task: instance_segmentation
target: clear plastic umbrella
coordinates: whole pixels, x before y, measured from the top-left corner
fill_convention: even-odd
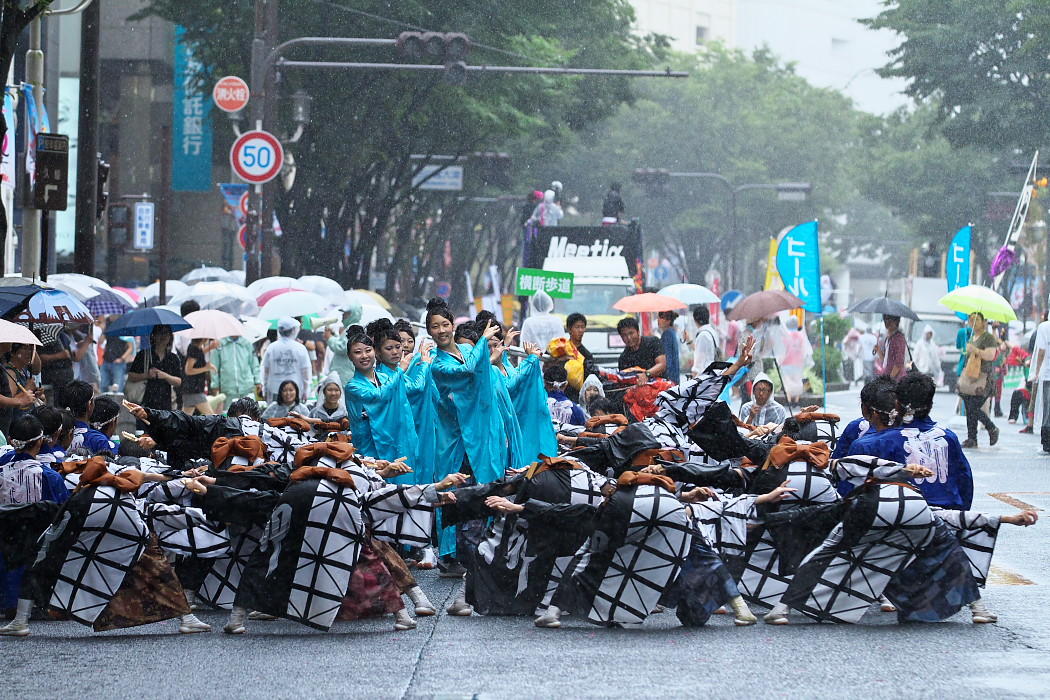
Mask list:
[[[218,267],[201,266],[192,270],[181,277],[181,281],[187,284],[192,285],[203,282],[231,282],[228,270]]]
[[[235,316],[257,314],[259,309],[255,299],[251,295],[246,288],[226,282],[201,282],[192,286],[169,300],[170,305],[178,307],[184,302],[192,299],[198,302],[202,309],[215,309],[227,312]]]
[[[286,316],[291,317],[300,317],[310,314],[322,314],[327,310],[335,305],[330,301],[312,292],[300,291],[292,291],[275,297],[266,303],[258,313],[259,318],[266,321],[276,320]]]
[[[659,290],[658,293],[662,295],[674,298],[688,305],[701,304],[720,303],[721,299],[712,291],[703,285],[688,283],[680,283],[670,285]]]
[[[304,275],[299,278],[293,286],[308,291],[313,292],[323,297],[332,299],[335,304],[344,294],[342,286],[330,278],[317,275]]]
[[[159,282],[154,282],[143,289],[141,293],[142,299],[142,305],[147,307],[156,306],[159,300]],[[185,283],[178,280],[167,280],[166,287],[166,293],[168,300],[190,289],[190,286]]]
[[[298,286],[297,281],[293,278],[285,276],[272,276],[259,279],[247,286],[247,290],[251,294],[253,298],[257,298],[264,293],[275,289],[288,288],[294,288]]]
[[[242,336],[246,334],[246,328],[237,318],[226,312],[214,309],[208,309],[189,313],[185,318],[194,327],[180,332],[191,338],[200,338],[219,339],[234,336]]]

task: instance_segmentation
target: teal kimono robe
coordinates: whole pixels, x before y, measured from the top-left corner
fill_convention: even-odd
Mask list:
[[[542,377],[542,366],[538,357],[531,355],[522,361],[515,370],[517,378],[510,382],[509,391],[517,417],[522,437],[522,456],[525,464],[516,466],[526,466],[538,460],[540,454],[555,457],[558,453],[558,444],[548,404],[548,397]],[[505,361],[505,366],[510,365]]]
[[[496,404],[493,369],[490,363],[487,343],[480,343],[475,348],[464,344],[458,346],[465,360],[438,349],[430,370],[439,394],[437,434],[438,457],[437,462],[441,469],[458,470],[465,455],[478,483],[489,483],[503,476],[508,465],[507,442],[503,422]]]
[[[422,480],[428,477],[417,469],[419,448],[418,443],[418,435],[409,398],[409,391],[412,386],[419,383],[424,367],[420,364],[415,364],[403,373],[403,380],[391,389],[392,393],[390,400],[395,404],[393,414],[398,422],[393,425],[398,435],[397,443],[401,450],[397,457],[407,457],[407,463],[413,468],[413,472],[389,479],[390,483],[405,484],[433,484],[433,480]],[[388,381],[392,381],[401,369],[392,369],[385,365],[379,364],[376,371]],[[386,459],[396,459],[396,457],[382,457]],[[377,445],[381,452],[383,447]]]
[[[345,386],[344,394],[351,427],[352,443],[362,455],[380,459],[393,460],[402,457],[412,457],[418,448],[414,425],[405,392],[405,373],[400,369],[385,372],[377,367],[376,377],[379,383],[378,387],[361,373],[356,373]]]
[[[439,475],[437,467],[437,412],[440,397],[431,372],[431,363],[423,363],[418,352],[412,359],[406,378],[407,397],[412,414],[417,436],[417,451],[412,466],[417,477],[415,483],[424,484],[437,482],[455,470],[452,465],[445,465]]]

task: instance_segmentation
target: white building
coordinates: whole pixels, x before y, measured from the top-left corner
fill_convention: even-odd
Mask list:
[[[748,51],[767,45],[783,61],[794,63],[798,73],[814,85],[836,89],[850,97],[861,110],[883,115],[910,101],[901,92],[907,84],[904,80],[880,78],[874,71],[889,62],[887,52],[898,45],[899,37],[886,30],[874,31],[859,23],[858,19],[874,17],[881,9],[881,0],[631,0],[636,12],[639,33],[662,33],[671,37],[675,50],[694,51],[707,41],[717,39],[729,46]]]

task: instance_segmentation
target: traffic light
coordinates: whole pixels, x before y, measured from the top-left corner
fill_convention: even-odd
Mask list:
[[[97,153],[97,187],[96,210],[96,221],[101,220],[106,210],[108,199],[108,189],[107,185],[110,172],[110,165],[102,159],[101,153]]]
[[[127,246],[130,240],[130,215],[131,209],[129,205],[123,203],[110,205],[108,211],[107,225],[109,244],[112,247],[122,247]]]
[[[501,188],[508,188],[512,185],[510,173],[511,158],[507,153],[485,152],[475,152],[470,157],[483,184]]]
[[[402,32],[397,39],[397,46],[402,56],[414,60],[442,61],[445,66],[445,81],[453,85],[461,85],[466,82],[467,72],[466,58],[472,45],[468,35],[461,33],[416,32]]]
[[[67,209],[68,193],[69,137],[64,135],[39,132],[36,136],[36,176],[33,192],[34,207],[39,210],[54,211],[63,211]]]
[[[671,174],[669,170],[665,169],[635,169],[632,174],[632,180],[637,183],[644,185],[648,196],[657,197],[667,196],[670,192],[670,184]]]

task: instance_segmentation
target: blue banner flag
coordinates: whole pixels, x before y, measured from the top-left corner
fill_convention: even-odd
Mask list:
[[[204,67],[193,55],[192,47],[184,41],[185,28],[177,26],[175,30],[172,150],[172,190],[177,191],[209,191],[212,185],[212,129],[209,111],[208,96],[202,88],[199,79]]]
[[[972,225],[967,225],[960,229],[953,238],[946,259],[947,292],[950,292],[957,288],[969,285],[970,281]],[[963,320],[967,319],[967,314],[956,312],[957,316]]]
[[[801,299],[805,310],[817,314],[822,313],[821,270],[818,223],[816,220],[798,225],[786,233],[780,241],[776,258],[776,266],[786,289]]]

